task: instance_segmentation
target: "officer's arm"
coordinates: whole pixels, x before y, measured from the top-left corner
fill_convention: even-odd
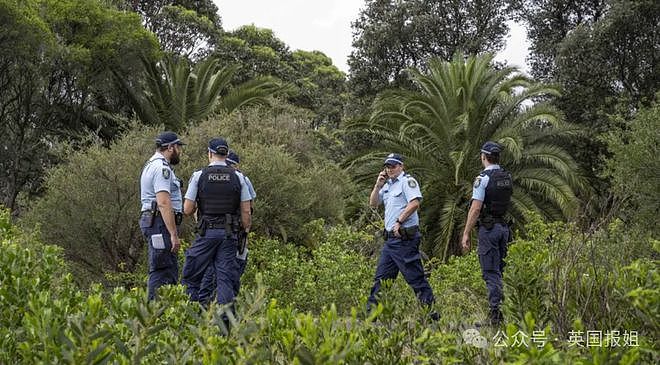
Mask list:
[[[464,238],[468,237],[469,239],[470,232],[476,223],[482,207],[484,201],[473,199],[469,210],[466,223],[463,234]]]
[[[168,231],[172,237],[177,237],[177,233],[175,219],[170,197],[170,193],[166,191],[160,191],[156,193],[156,199],[160,213]]]
[[[406,206],[402,213],[399,215],[398,220],[401,222],[405,222],[408,218],[411,215],[419,208],[420,204],[420,199],[416,198],[409,202]]]
[[[196,210],[196,202],[188,199],[185,199],[184,202],[183,210],[184,214],[188,215],[192,215]]]
[[[251,227],[251,201],[241,201],[240,205],[241,213],[241,221],[243,229],[247,232],[249,232]]]

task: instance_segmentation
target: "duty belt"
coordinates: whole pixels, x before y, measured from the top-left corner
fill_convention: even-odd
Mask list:
[[[175,223],[177,226],[181,224],[183,219],[183,213],[181,212],[173,212],[175,220]],[[141,211],[141,216],[148,215],[153,215],[154,219],[156,217],[160,217],[161,215],[160,211],[156,210],[155,214],[148,210],[144,210],[146,211]]]
[[[383,235],[384,239],[396,238],[400,238],[403,240],[409,240],[413,239],[419,230],[419,226],[412,226],[408,227],[400,227],[399,232],[401,237],[397,237],[394,232],[394,231],[383,230]]]

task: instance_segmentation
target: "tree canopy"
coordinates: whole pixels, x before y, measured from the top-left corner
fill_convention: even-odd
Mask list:
[[[503,47],[508,28],[505,22],[508,18],[509,10],[506,0],[485,1],[479,0],[414,0],[408,1],[368,0],[357,18],[352,24],[354,32],[353,44],[354,50],[349,57],[351,88],[357,96],[374,95],[385,88],[409,85],[405,69],[411,67],[423,70],[426,66],[429,58],[434,57],[449,60],[456,51],[462,51],[466,54],[475,54],[487,51],[497,51]]]

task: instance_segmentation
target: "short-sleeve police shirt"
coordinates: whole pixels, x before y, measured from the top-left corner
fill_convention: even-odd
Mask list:
[[[478,176],[476,178],[473,184],[473,188],[472,199],[474,200],[485,201],[486,188],[489,182],[489,176],[483,172]],[[501,169],[499,165],[490,165],[484,169],[484,171],[497,169]]]
[[[404,210],[408,203],[416,199],[423,199],[418,182],[411,176],[402,171],[400,175],[394,179],[388,179],[379,192],[379,201],[385,205],[385,226],[386,230],[391,231],[402,211]],[[407,227],[419,225],[418,211],[414,211],[403,223],[402,226]]]
[[[198,189],[198,182],[200,177],[202,173],[202,169],[194,172],[189,181],[188,188],[186,192],[185,199],[192,201],[196,201]],[[235,171],[239,179],[241,187],[241,195],[240,199],[242,202],[251,200],[252,198],[249,191],[244,175],[243,175],[237,171]],[[226,162],[215,161],[208,165],[211,166],[218,165],[222,166],[226,166]]]
[[[156,200],[156,193],[163,191],[169,192],[173,209],[177,212],[181,212],[183,208],[180,181],[165,158],[161,153],[156,152],[148,161],[145,165],[142,172],[140,181],[141,191],[141,211],[150,210],[152,202]]]

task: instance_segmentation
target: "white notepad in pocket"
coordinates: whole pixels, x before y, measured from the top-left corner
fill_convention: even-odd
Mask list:
[[[164,241],[163,236],[162,234],[154,234],[156,235],[152,235],[151,238],[152,247],[156,249],[165,249],[165,245]]]

